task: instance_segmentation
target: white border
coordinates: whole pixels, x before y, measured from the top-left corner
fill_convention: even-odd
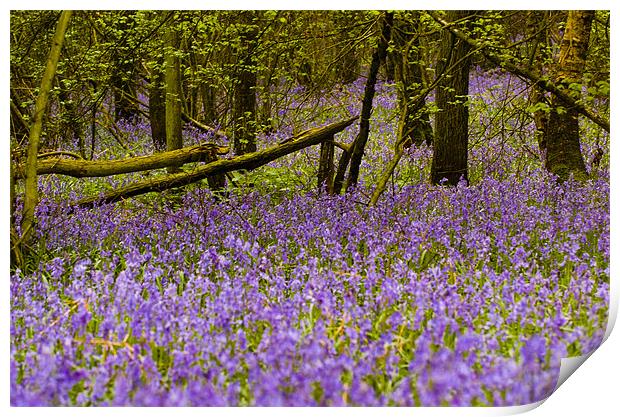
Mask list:
[[[615,228],[618,211],[614,203],[618,200],[616,167],[619,163],[620,145],[611,139],[612,192],[611,267],[610,323],[607,333],[609,337],[584,365],[544,403],[530,406],[485,409],[469,408],[391,408],[387,410],[372,408],[294,408],[199,409],[179,408],[171,412],[181,416],[208,413],[212,415],[280,415],[284,416],[297,415],[303,416],[352,414],[357,415],[374,415],[387,412],[392,416],[409,416],[413,413],[423,416],[450,416],[454,415],[487,416],[519,413],[531,410],[532,416],[568,416],[595,413],[610,415],[610,410],[618,409],[618,389],[620,338],[617,331],[610,333],[618,311],[618,288],[619,282],[615,260],[620,242],[616,237]],[[598,0],[582,1],[549,1],[543,2],[523,1],[516,3],[512,1],[410,1],[382,0],[336,1],[330,0],[300,1],[295,2],[278,0],[255,2],[233,0],[201,1],[176,0],[173,4],[178,9],[380,9],[496,9],[551,9],[612,9],[612,45],[617,45],[615,18],[615,2]],[[4,191],[0,194],[0,236],[4,236],[0,250],[0,267],[3,272],[0,306],[1,311],[0,330],[3,340],[0,344],[0,364],[3,376],[0,409],[4,411],[3,415],[25,416],[36,415],[62,416],[78,414],[107,416],[111,413],[122,415],[168,415],[169,409],[119,408],[74,409],[54,408],[9,408],[9,287],[8,266],[9,254],[8,239],[9,233],[8,192]],[[3,16],[2,45],[6,46],[5,58],[0,68],[3,79],[5,97],[0,103],[0,112],[5,139],[8,135],[9,104],[9,62],[8,58],[9,32],[9,9],[169,9],[170,2],[151,2],[131,0],[102,2],[67,0],[63,1],[28,1],[19,3],[1,2],[6,12]],[[8,190],[9,159],[8,154],[8,141],[4,140],[4,148],[0,153],[0,190]],[[614,49],[612,46],[612,84],[614,84],[616,70]],[[612,87],[612,105],[617,102],[617,95]],[[614,105],[612,111],[612,121],[616,119]]]

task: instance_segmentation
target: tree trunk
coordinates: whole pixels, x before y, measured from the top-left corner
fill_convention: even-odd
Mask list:
[[[345,170],[350,158],[350,164],[346,188],[348,189],[357,184],[359,176],[359,170],[365,147],[368,139],[370,127],[369,120],[371,115],[376,83],[380,65],[385,59],[391,34],[391,29],[393,22],[393,12],[387,12],[383,20],[380,38],[373,54],[364,93],[360,118],[360,125],[359,132],[351,146],[351,154],[343,153],[340,160],[338,169],[334,183],[334,193],[339,194],[341,189]]]
[[[166,86],[165,108],[166,148],[168,151],[183,148],[182,127],[182,107],[180,61],[177,53],[180,43],[180,37],[178,31],[173,27],[169,27],[166,34],[165,76]],[[178,167],[170,167],[168,171],[172,172],[178,169]]]
[[[35,105],[33,120],[30,130],[25,171],[25,191],[21,230],[20,244],[11,245],[23,255],[32,237],[34,228],[34,218],[35,208],[38,202],[37,169],[37,158],[40,138],[42,132],[44,112],[47,106],[49,94],[52,86],[65,37],[66,32],[72,12],[62,10],[56,29],[42,79],[39,93]]]
[[[249,152],[255,152],[257,148],[256,141],[256,94],[257,78],[256,74],[255,49],[258,33],[257,27],[253,22],[253,11],[243,11],[242,15],[239,44],[237,51],[237,63],[235,74],[234,98],[232,111],[233,121],[233,150],[235,155],[242,155]]]
[[[397,24],[404,30],[394,32],[393,36],[395,47],[394,57],[395,65],[395,76],[397,84],[397,95],[400,114],[398,128],[398,140],[406,148],[414,144],[418,146],[424,143],[430,146],[433,140],[433,132],[428,113],[425,109],[426,103],[425,98],[417,99],[423,87],[422,67],[420,62],[418,28],[419,22],[419,11],[412,17],[416,21],[406,23],[401,21]]]
[[[467,43],[473,48],[477,49],[486,59],[505,70],[518,76],[529,80],[545,90],[552,93],[574,108],[577,112],[591,120],[607,132],[611,131],[609,121],[594,113],[577,100],[576,100],[567,92],[545,77],[521,66],[517,66],[504,56],[497,54],[476,40],[468,36],[441,17],[434,11],[426,11],[432,18],[442,25],[444,29],[448,30],[452,33],[459,39]]]
[[[468,158],[468,121],[469,117],[467,101],[469,78],[470,60],[468,56],[470,47],[467,43],[457,38],[453,33],[444,29],[441,40],[440,59],[438,66],[444,70],[450,68],[449,72],[440,81],[436,90],[436,103],[439,110],[435,117],[435,137],[431,170],[431,183],[438,184],[455,185],[462,179],[468,180],[467,164]],[[451,22],[465,18],[472,12],[462,11],[447,11],[446,21]]]
[[[201,94],[202,98],[203,110],[204,114],[203,119],[207,124],[216,124],[217,120],[216,111],[216,100],[215,89],[208,82],[201,85]]]
[[[548,29],[544,28],[548,25],[549,17],[552,12],[548,11],[544,11],[532,10],[527,13],[527,35],[533,38],[527,50],[528,58],[528,67],[538,73],[541,74],[545,73],[545,64],[549,57],[549,37]],[[541,152],[546,151],[546,145],[544,135],[546,129],[547,119],[547,114],[543,109],[547,105],[543,90],[539,85],[535,85],[530,89],[529,96],[529,104],[537,109],[532,112],[536,129],[536,138]]]
[[[317,178],[318,190],[320,194],[325,189],[328,194],[333,194],[333,187],[334,165],[333,158],[334,160],[334,139],[333,136],[321,143],[320,151],[319,166]]]
[[[352,83],[358,79],[359,75],[360,63],[357,56],[357,52],[356,48],[351,46],[347,45],[348,50],[347,50],[342,59],[338,61],[336,68],[337,72],[337,78],[340,82],[344,84],[348,84]],[[352,40],[348,40],[351,44],[355,41]]]
[[[557,96],[552,96],[551,101],[551,108],[545,134],[546,149],[545,168],[558,176],[560,180],[566,180],[572,174],[579,180],[587,179],[588,175],[580,148],[580,143],[578,117],[579,113],[570,103]],[[576,91],[570,91],[571,84],[581,84],[583,71],[585,67],[591,27],[595,11],[569,11],[564,34],[560,47],[559,57],[553,72],[554,83],[559,87],[563,87],[576,101],[580,96],[580,89]]]
[[[154,148],[156,152],[160,152],[166,149],[167,144],[166,139],[166,96],[163,82],[164,74],[158,69],[159,65],[153,72],[149,89],[149,117]]]
[[[63,133],[71,139],[73,145],[77,145],[80,156],[84,159],[86,159],[86,148],[80,117],[78,116],[76,107],[68,93],[64,88],[60,87],[58,98],[59,98],[63,109],[61,127],[61,132]]]
[[[121,37],[113,51],[114,70],[111,77],[110,82],[113,88],[115,115],[115,121],[135,119],[139,113],[136,104],[135,65],[132,58],[134,54],[127,52],[128,46],[125,37]],[[118,28],[122,34],[132,29],[135,24],[135,11],[121,11],[122,18],[118,20]]]

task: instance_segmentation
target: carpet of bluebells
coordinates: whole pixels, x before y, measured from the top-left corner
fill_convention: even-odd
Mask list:
[[[242,176],[225,198],[215,199],[204,184],[86,210],[67,211],[68,202],[144,177],[140,173],[104,179],[39,178],[43,199],[38,208],[38,265],[33,273],[11,273],[11,405],[178,406],[342,406],[522,405],[547,398],[556,386],[561,358],[588,353],[600,345],[606,327],[609,301],[609,189],[608,136],[584,123],[583,153],[587,162],[599,147],[607,152],[600,166],[591,167],[592,179],[582,184],[570,181],[560,185],[542,169],[531,122],[523,111],[525,86],[502,74],[479,73],[471,81],[470,186],[438,187],[428,184],[431,148],[409,148],[377,207],[365,204],[383,167],[390,157],[398,115],[393,86],[381,84],[375,102],[371,136],[363,164],[360,187],[345,196],[327,196],[316,189],[317,149],[306,149]],[[364,79],[304,107],[292,101],[277,132],[260,138],[263,148],[287,137],[296,127],[286,119],[306,115],[312,127],[357,113]],[[147,124],[140,122],[123,126],[135,154],[152,152]],[[126,156],[103,138],[97,145],[97,157],[104,160]],[[205,140],[198,131],[187,130],[186,143]],[[350,143],[357,127],[352,126],[336,138]]]

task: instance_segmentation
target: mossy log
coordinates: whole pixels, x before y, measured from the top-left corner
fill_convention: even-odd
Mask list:
[[[259,167],[286,155],[333,138],[333,136],[352,124],[359,117],[357,116],[344,121],[334,123],[321,127],[308,130],[277,145],[260,151],[245,154],[228,159],[220,159],[195,168],[191,171],[171,174],[139,181],[135,183],[109,192],[102,195],[79,200],[72,205],[84,208],[91,208],[100,204],[117,202],[127,198],[152,192],[159,192],[169,189],[182,187],[206,178],[210,176],[238,170],[250,170]]]
[[[56,158],[46,159],[39,161],[37,167],[37,175],[52,174],[60,174],[79,178],[86,177],[102,177],[161,168],[195,162],[211,160],[213,155],[223,155],[229,153],[229,148],[210,143],[206,143],[187,147],[176,150],[149,155],[115,160],[76,160]],[[18,166],[17,172],[21,171]]]

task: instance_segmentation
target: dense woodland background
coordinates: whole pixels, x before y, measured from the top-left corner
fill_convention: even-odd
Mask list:
[[[12,401],[17,404],[147,404],[150,398],[163,404],[304,404],[513,405],[547,396],[560,355],[589,352],[600,339],[608,306],[610,11],[115,11],[11,11],[10,88],[12,332]],[[182,358],[194,338],[184,333],[195,326],[173,321],[174,331],[162,330],[156,299],[171,316],[202,320],[211,306],[220,318],[199,339],[222,338],[236,367],[212,351],[203,354],[200,372]],[[313,336],[289,349],[323,362],[312,379],[294,358],[289,365],[269,365],[288,354],[289,327]],[[27,359],[34,350],[65,377],[46,387],[35,381],[44,369],[41,359]],[[424,367],[422,358],[466,373],[453,385]],[[32,312],[45,300],[58,315],[35,320]],[[188,382],[196,378],[213,396],[198,401]],[[72,366],[85,374],[62,373],[67,361],[81,361],[93,354],[92,364]],[[475,354],[460,356],[464,345],[493,360],[472,363]],[[136,304],[147,308],[148,325],[131,315]],[[87,377],[107,372],[105,390]],[[215,365],[223,379],[199,376]],[[69,333],[80,347],[60,348]],[[531,386],[534,376],[544,375],[546,383],[535,389]],[[107,305],[126,294],[130,306]],[[236,294],[226,292],[228,280],[239,281]],[[71,282],[82,282],[94,292],[86,295]],[[156,382],[140,384],[140,371]],[[394,350],[379,346],[393,336]],[[122,367],[126,380],[116,376],[114,365]],[[282,310],[267,316],[270,302]],[[499,345],[485,338],[501,334]],[[129,321],[134,331],[120,336]],[[271,359],[255,359],[260,350]],[[272,370],[292,367],[281,375]]]

